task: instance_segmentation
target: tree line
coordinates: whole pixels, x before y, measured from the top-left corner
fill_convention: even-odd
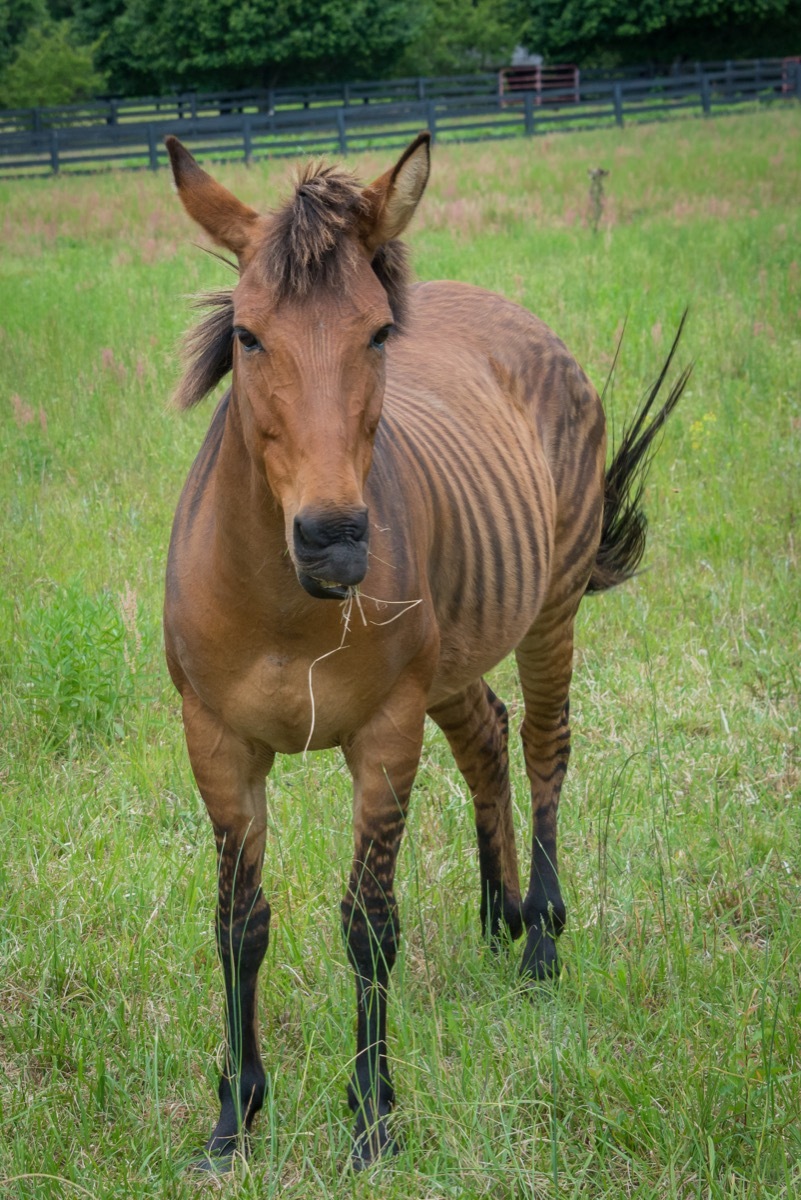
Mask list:
[[[441,75],[490,69],[508,62],[515,46],[522,45],[548,61],[610,67],[631,63],[801,54],[801,5],[798,0],[349,0],[347,0],[0,0],[0,107],[69,103],[93,95],[139,95],[341,81],[409,75]]]

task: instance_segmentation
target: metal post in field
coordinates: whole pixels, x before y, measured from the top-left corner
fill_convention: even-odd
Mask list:
[[[426,107],[427,109],[427,122],[429,131],[430,131],[432,144],[436,139],[436,111],[434,102],[429,100]]]
[[[345,106],[348,106],[350,103],[351,93],[349,84],[345,83],[343,86],[343,101]]]
[[[711,90],[708,76],[705,73],[701,78],[701,99],[702,109],[705,116],[711,116]]]
[[[533,96],[529,90],[524,96],[524,118],[525,132],[526,136],[533,136],[535,132],[535,122]]]
[[[344,111],[341,108],[337,110],[336,118],[339,140],[339,147],[341,155],[346,155],[348,151]]]
[[[58,133],[57,129],[51,129],[50,138],[50,152],[51,168],[54,174],[58,174],[59,170],[59,156]]]
[[[616,123],[619,127],[623,127],[624,122],[622,88],[621,84],[618,82],[614,84],[613,96],[615,119]]]
[[[148,137],[149,159],[149,165],[151,170],[158,170],[159,163],[158,160],[158,147],[154,123],[149,123],[147,127]]]
[[[252,137],[251,118],[249,114],[245,114],[243,120],[243,142],[244,160],[246,164],[250,164],[252,156]]]
[[[418,100],[423,101],[426,97],[426,79],[418,76],[417,83]]]

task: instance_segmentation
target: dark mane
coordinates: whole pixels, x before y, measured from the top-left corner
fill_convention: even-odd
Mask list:
[[[365,211],[362,188],[353,176],[340,168],[309,164],[300,176],[292,198],[275,213],[255,257],[277,299],[304,298],[315,288],[346,289],[353,265],[352,240]],[[200,297],[193,306],[211,310],[189,334],[184,355],[186,367],[173,399],[181,410],[194,406],[217,385],[232,368],[233,292],[219,291]],[[376,249],[371,265],[386,292],[396,327],[402,327],[405,314],[409,275],[406,247],[395,239]]]
[[[258,259],[271,286],[275,288],[278,300],[293,297],[303,298],[316,288],[346,288],[352,263],[351,240],[366,212],[362,188],[352,174],[338,167],[309,164],[299,177],[293,196],[273,217],[265,239],[258,253]],[[395,241],[378,248],[371,265],[386,290],[396,326],[403,320],[408,276],[406,250],[400,242]]]
[[[210,309],[207,315],[188,333],[183,355],[186,365],[184,373],[174,394],[173,402],[180,409],[190,408],[203,399],[231,370],[233,354],[233,308],[232,289],[204,294],[193,301],[193,308]]]

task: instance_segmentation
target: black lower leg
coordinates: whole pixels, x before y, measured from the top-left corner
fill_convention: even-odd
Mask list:
[[[355,1118],[352,1164],[355,1170],[362,1169],[387,1153],[394,1153],[395,1147],[388,1131],[386,1120],[394,1104],[394,1093],[387,1060],[386,1031],[387,992],[390,972],[397,954],[397,917],[394,901],[370,912],[349,896],[342,904],[343,930],[350,960],[355,972],[357,995],[357,1050],[353,1075],[348,1087],[348,1101]]]
[[[564,928],[566,913],[558,878],[557,855],[557,823],[559,799],[570,756],[569,702],[566,702],[557,726],[549,738],[543,739],[545,750],[536,763],[530,749],[535,743],[531,729],[523,733],[527,752],[527,766],[532,789],[533,827],[531,870],[528,892],[523,903],[523,918],[528,933],[521,965],[521,975],[537,981],[555,977],[558,972],[556,940]]]
[[[226,1068],[219,1085],[220,1115],[214,1130],[206,1145],[206,1151],[216,1158],[232,1156],[238,1147],[247,1150],[240,1140],[249,1131],[254,1117],[263,1104],[266,1080],[258,1047],[256,1009],[257,975],[268,946],[270,908],[259,887],[245,912],[237,897],[232,918],[220,911],[218,915],[218,948],[225,978],[227,1051]]]
[[[554,977],[558,972],[558,961],[556,940],[565,925],[566,911],[559,884],[556,866],[556,847],[555,838],[544,841],[537,837],[534,844],[532,856],[532,868],[529,889],[523,904],[523,918],[527,931],[527,938],[520,969],[522,976],[538,981]]]

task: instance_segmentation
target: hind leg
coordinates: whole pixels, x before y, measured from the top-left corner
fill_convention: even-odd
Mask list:
[[[514,939],[522,932],[518,867],[512,813],[508,753],[508,718],[505,706],[483,680],[478,680],[462,692],[430,710],[429,714],[446,736],[457,764],[469,787],[474,806],[481,880],[481,919],[483,934],[494,942],[498,940],[502,922]]]
[[[557,819],[560,794],[570,755],[569,690],[572,671],[573,627],[576,605],[572,604],[543,613],[516,651],[525,705],[525,715],[521,731],[532,802],[532,847],[529,885],[522,909],[527,935],[520,973],[533,981],[553,977],[558,971],[556,940],[565,924],[565,907],[559,884],[557,852]]]

